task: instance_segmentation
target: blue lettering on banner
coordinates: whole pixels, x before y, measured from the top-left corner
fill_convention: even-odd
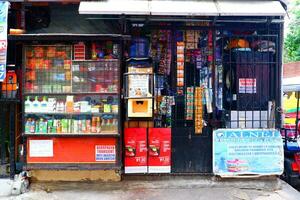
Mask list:
[[[95,160],[98,162],[115,162],[116,160],[116,154],[115,145],[96,145],[95,148]]]
[[[5,79],[6,73],[5,65],[4,64],[0,64],[0,81],[3,81]]]
[[[229,175],[231,176],[245,174],[272,175],[280,175],[283,171],[283,163],[284,159],[283,150],[283,144],[281,135],[278,130],[264,129],[218,129],[213,132],[213,172],[217,175]]]

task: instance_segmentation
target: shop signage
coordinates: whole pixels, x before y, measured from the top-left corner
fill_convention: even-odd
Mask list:
[[[116,152],[115,145],[96,145],[95,148],[95,160],[98,162],[115,162],[116,160]]]
[[[254,78],[240,78],[239,81],[239,93],[249,93],[251,94],[256,93],[256,79]]]
[[[53,140],[30,140],[29,143],[29,156],[32,157],[53,157]]]
[[[281,135],[278,130],[270,129],[218,129],[213,132],[213,170],[214,174],[222,176],[233,176],[246,174],[263,175],[280,175],[283,171],[283,163],[284,159],[283,150],[283,144]]]
[[[0,61],[0,82],[3,82],[6,76],[6,62],[7,44],[7,22],[8,12],[9,2],[5,1],[1,1],[3,2],[0,2],[0,54],[2,55]]]
[[[147,97],[149,92],[149,75],[130,75],[129,78],[129,97]]]

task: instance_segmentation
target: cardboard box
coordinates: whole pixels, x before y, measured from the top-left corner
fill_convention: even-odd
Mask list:
[[[170,173],[171,171],[171,129],[169,128],[149,128],[148,131],[148,173]]]
[[[146,173],[148,172],[147,161],[147,129],[145,128],[126,128],[124,132],[125,157],[125,172],[126,174],[133,173]]]

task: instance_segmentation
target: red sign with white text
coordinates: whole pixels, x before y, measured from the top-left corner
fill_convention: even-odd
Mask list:
[[[171,171],[171,129],[169,128],[149,128],[148,141],[149,152],[148,153],[148,172],[151,173],[170,173]]]
[[[147,173],[148,169],[147,168],[147,129],[145,128],[125,128],[124,134],[125,156],[125,173]]]

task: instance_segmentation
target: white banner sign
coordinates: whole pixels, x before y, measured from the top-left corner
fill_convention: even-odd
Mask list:
[[[7,24],[8,12],[9,2],[5,1],[0,1],[0,82],[3,82],[6,76],[6,64],[7,46]]]
[[[30,140],[29,143],[29,156],[32,157],[53,157],[53,140]]]
[[[254,78],[240,78],[239,81],[239,93],[247,93],[251,94],[256,93],[256,79]]]

